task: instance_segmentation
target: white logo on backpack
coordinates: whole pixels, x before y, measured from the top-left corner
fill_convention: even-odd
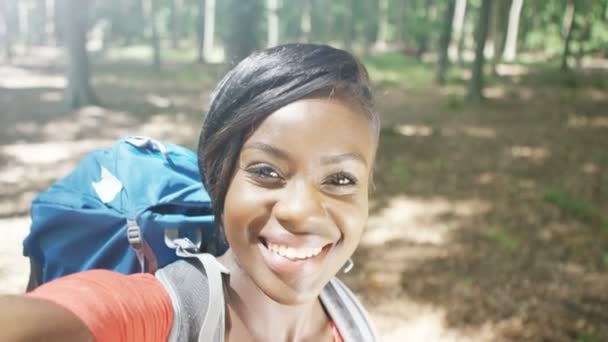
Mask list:
[[[123,185],[117,178],[104,167],[102,165],[101,170],[101,180],[98,182],[92,182],[92,186],[103,203],[107,203],[111,202],[122,189]]]

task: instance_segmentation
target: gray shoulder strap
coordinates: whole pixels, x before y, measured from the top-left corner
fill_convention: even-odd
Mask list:
[[[217,261],[213,255],[209,254],[197,254],[196,257],[201,262],[209,280],[209,309],[202,323],[200,330],[198,341],[201,342],[209,341],[209,337],[214,336],[213,340],[219,342],[224,340],[225,330],[225,308],[222,277],[223,266]]]
[[[204,341],[223,342],[225,330],[225,311],[222,276],[223,267],[211,254],[201,258],[199,253],[195,259],[177,261],[157,271],[156,276],[166,289],[172,301],[174,313],[174,319],[169,341],[174,342],[200,342]],[[337,278],[333,278],[324,288],[320,295],[320,299],[328,314],[336,325],[345,342],[376,342],[378,338],[373,326],[364,308],[349,289]]]
[[[177,261],[162,268],[156,272],[156,276],[166,289],[172,301],[174,313],[173,326],[168,340],[172,342],[190,342],[203,341],[224,342],[225,312],[223,289],[222,285],[221,266],[211,254],[206,257]]]
[[[345,342],[372,342],[379,341],[373,325],[364,308],[351,291],[337,278],[333,278],[324,288],[321,293],[320,298],[327,312],[336,325]]]

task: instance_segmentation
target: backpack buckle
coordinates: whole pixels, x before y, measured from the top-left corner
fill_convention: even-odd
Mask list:
[[[181,238],[171,239],[165,233],[165,242],[168,247],[176,250],[176,255],[180,257],[186,257],[194,255],[200,253],[199,247],[188,238],[186,237]]]
[[[134,247],[136,250],[141,248],[141,245],[143,240],[141,232],[141,230],[135,221],[131,220],[127,220],[127,237],[130,245]]]
[[[142,232],[136,221],[132,220],[127,220],[127,238],[131,246],[135,252],[140,265],[141,271],[143,274],[145,271],[146,259],[147,259],[150,272],[155,272],[157,267],[157,263],[156,258],[151,249],[147,244],[144,239]]]

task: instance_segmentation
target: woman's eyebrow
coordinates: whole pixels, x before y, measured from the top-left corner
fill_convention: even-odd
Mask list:
[[[273,146],[266,143],[260,142],[254,142],[244,146],[242,150],[251,149],[257,149],[281,159],[290,160],[290,154],[286,151]],[[325,165],[330,164],[335,164],[340,163],[346,161],[353,160],[358,161],[367,166],[367,161],[360,154],[356,153],[345,153],[334,155],[321,157],[321,164]]]
[[[355,160],[360,162],[367,166],[367,161],[360,154],[354,153],[342,153],[344,154],[340,154],[329,156],[325,156],[321,158],[321,163],[324,164],[334,164],[350,160]]]
[[[256,142],[245,145],[242,150],[249,149],[257,149],[272,155],[278,158],[283,159],[290,159],[290,156],[288,152],[270,145],[262,142]]]

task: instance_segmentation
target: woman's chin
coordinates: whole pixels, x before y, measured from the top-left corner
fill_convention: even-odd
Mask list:
[[[260,288],[264,294],[274,301],[278,303],[283,305],[296,306],[301,305],[308,304],[317,300],[320,294],[320,290],[306,289],[292,289],[294,288],[282,289],[280,290],[275,287],[267,290],[264,286],[260,286]]]

